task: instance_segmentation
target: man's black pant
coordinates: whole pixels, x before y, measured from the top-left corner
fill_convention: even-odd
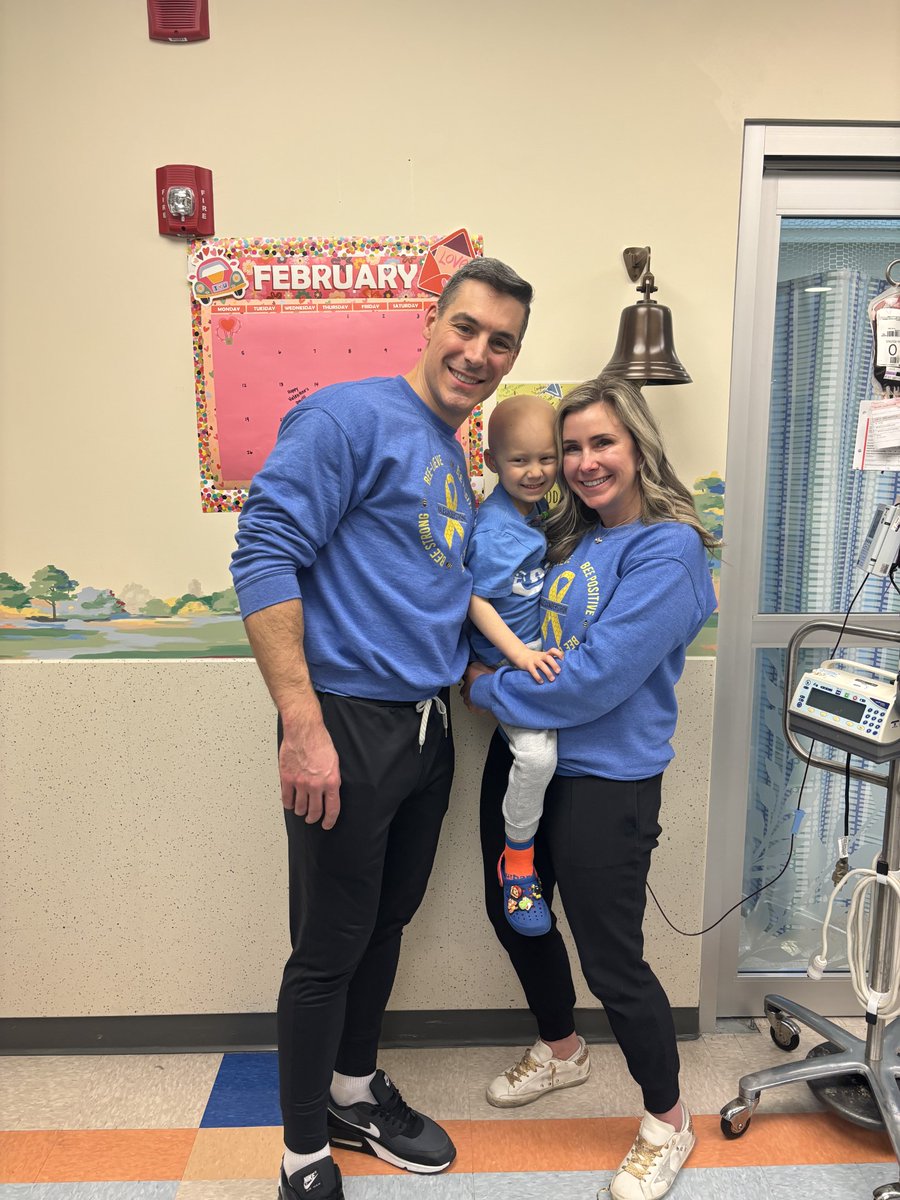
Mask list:
[[[679,1061],[670,1004],[661,985],[643,957],[643,923],[646,883],[652,851],[657,845],[662,775],[632,782],[556,775],[547,789],[543,814],[535,842],[535,863],[548,904],[558,886],[588,986],[602,1003],[632,1076],[642,1089],[646,1110],[665,1114],[679,1098]],[[481,831],[487,911],[498,937],[508,953],[544,1040],[560,1040],[574,1031],[575,992],[566,949],[554,916],[549,934],[529,938],[515,932],[505,919],[496,865],[505,841],[501,804],[511,760],[510,751],[498,731],[491,744],[481,783]]]
[[[374,1072],[382,1019],[395,978],[403,929],[415,913],[425,892],[449,798],[454,766],[453,742],[436,708],[432,707],[421,752],[419,745],[420,714],[414,704],[397,704],[321,694],[323,718],[337,751],[341,773],[341,810],[335,827],[326,831],[289,811],[284,812],[288,834],[290,920],[293,951],[286,965],[278,1002],[278,1027],[281,1103],[287,1147],[297,1153],[312,1153],[327,1143],[326,1106],[333,1070],[356,1077]],[[449,702],[446,690],[441,696],[449,711]]]

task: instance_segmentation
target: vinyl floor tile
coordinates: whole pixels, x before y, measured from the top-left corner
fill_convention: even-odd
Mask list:
[[[596,1118],[513,1123],[507,1122],[479,1122],[472,1126],[474,1170],[479,1173],[522,1171],[533,1172],[598,1170],[616,1167],[632,1143],[636,1127],[634,1118]]]
[[[80,1127],[88,1129],[195,1128],[199,1125],[223,1058],[221,1054],[155,1055],[114,1055],[100,1057],[90,1079],[82,1110]]]
[[[282,1124],[279,1102],[278,1059],[276,1052],[248,1052],[224,1054],[201,1121],[201,1128],[213,1128],[259,1126],[267,1127]]]
[[[3,1181],[12,1184],[32,1184],[38,1179],[41,1170],[52,1150],[58,1136],[54,1131],[17,1131],[0,1132],[0,1159]]]
[[[564,1174],[552,1173],[530,1173],[526,1176],[514,1173],[474,1177],[473,1200],[594,1200],[598,1188],[605,1180],[605,1176],[596,1172],[571,1171]]]
[[[869,1193],[873,1192],[875,1188],[887,1184],[893,1184],[900,1190],[900,1168],[896,1160],[881,1164],[862,1164],[856,1167],[861,1183],[857,1186],[861,1200],[869,1200]]]
[[[868,1187],[864,1176],[858,1165],[816,1165],[769,1167],[759,1169],[767,1185],[769,1200],[799,1200],[803,1197],[818,1198],[825,1200],[871,1200],[874,1184]],[[888,1182],[888,1176],[884,1168],[880,1168],[879,1182]]]
[[[698,1140],[690,1160],[693,1166],[738,1165],[742,1166],[880,1162],[894,1159],[887,1134],[858,1128],[829,1113],[767,1114],[756,1112],[745,1135],[737,1139],[727,1139],[722,1135],[718,1116],[704,1115],[693,1118]]]
[[[277,1181],[274,1175],[270,1178],[260,1179],[220,1180],[194,1180],[181,1183],[175,1195],[175,1200],[275,1200],[277,1192]]]
[[[0,1128],[10,1130],[25,1129],[84,1128],[85,1098],[90,1088],[90,1082],[97,1065],[94,1056],[8,1056],[0,1059]]]
[[[198,1132],[182,1177],[185,1181],[196,1180],[235,1180],[276,1178],[284,1147],[280,1122],[278,1126],[222,1129],[201,1128]]]
[[[470,1116],[468,1089],[468,1054],[455,1049],[424,1049],[387,1049],[380,1052],[378,1064],[398,1086],[406,1102],[436,1120],[467,1120]]]
[[[193,1129],[181,1130],[125,1130],[59,1131],[34,1182],[50,1182],[128,1180],[181,1180],[198,1132]]]
[[[124,1182],[64,1183],[36,1184],[25,1200],[176,1200],[178,1181],[130,1181]]]
[[[344,1189],[346,1200],[474,1200],[474,1177],[470,1174],[412,1175],[402,1172],[373,1178],[357,1177],[344,1177]],[[520,1194],[519,1200],[528,1200]]]
[[[278,1104],[276,1055],[268,1051],[242,1054],[6,1058],[0,1061],[0,1111],[7,1127],[0,1138],[0,1200],[274,1200],[282,1142]],[[641,1099],[615,1045],[591,1046],[593,1073],[585,1085],[551,1094],[535,1104],[510,1110],[493,1109],[483,1098],[488,1081],[517,1061],[525,1047],[472,1047],[453,1050],[395,1050],[382,1052],[381,1065],[396,1079],[407,1101],[442,1119],[459,1150],[451,1171],[435,1176],[412,1176],[362,1154],[338,1150],[347,1200],[593,1200],[632,1143]],[[679,1044],[685,1096],[694,1113],[699,1142],[672,1194],[672,1200],[869,1200],[874,1187],[897,1180],[900,1171],[887,1136],[851,1126],[828,1111],[805,1111],[818,1104],[804,1084],[767,1090],[744,1138],[728,1140],[720,1133],[718,1109],[736,1094],[739,1077],[750,1070],[803,1057],[819,1036],[807,1034],[793,1057],[773,1046],[764,1022],[759,1033],[736,1021],[726,1032]],[[56,1124],[21,1126],[44,1113]]]

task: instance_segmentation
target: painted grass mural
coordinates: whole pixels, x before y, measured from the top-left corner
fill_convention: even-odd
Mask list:
[[[130,583],[115,592],[109,588],[84,585],[53,563],[37,568],[28,584],[0,570],[0,660],[41,659],[107,659],[220,658],[251,657],[233,587],[206,593],[198,579],[190,580],[183,595],[161,597],[140,583]],[[705,527],[721,539],[724,513],[724,480],[715,473],[697,480],[694,485],[695,505]],[[715,655],[718,615],[714,613],[688,651],[693,656]],[[710,556],[713,580],[718,595],[719,564],[717,556]]]
[[[141,584],[130,583],[119,591],[82,585],[53,563],[37,569],[28,585],[0,570],[0,659],[192,658],[250,657],[233,587],[206,593],[198,580],[191,580],[185,593],[172,597],[157,596]]]

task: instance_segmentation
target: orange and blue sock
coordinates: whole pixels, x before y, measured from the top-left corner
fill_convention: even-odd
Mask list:
[[[527,877],[534,874],[534,838],[532,837],[522,842],[513,841],[507,837],[503,854],[503,873],[508,877]]]

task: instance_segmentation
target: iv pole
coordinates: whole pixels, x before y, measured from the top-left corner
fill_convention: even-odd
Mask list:
[[[763,1000],[774,1042],[787,1051],[796,1048],[800,1032],[793,1018],[827,1039],[838,1051],[817,1047],[809,1058],[747,1074],[739,1080],[739,1096],[721,1109],[721,1128],[726,1137],[739,1138],[747,1130],[763,1090],[787,1083],[821,1081],[848,1076],[862,1076],[870,1090],[900,1165],[900,1016],[887,1024],[883,1017],[867,1014],[868,1029],[865,1041],[801,1004],[772,993]],[[860,626],[844,626],[822,621],[805,624],[794,633],[788,645],[783,720],[784,734],[795,755],[814,766],[843,775],[845,766],[804,749],[789,726],[790,701],[794,693],[800,645],[813,633],[827,631],[853,638],[900,645],[900,633]],[[874,890],[869,975],[871,989],[885,993],[900,964],[892,961],[898,913],[892,888],[881,885]],[[882,848],[878,863],[879,871],[897,872],[900,867],[900,744],[895,743],[887,777],[865,768],[850,766],[850,776],[887,790]],[[828,1102],[838,1113],[860,1124],[872,1125],[872,1120],[861,1120],[851,1095],[858,1090],[858,1081],[848,1081],[846,1100],[842,1102],[840,1082],[829,1088]],[[875,1188],[873,1200],[900,1200],[900,1181]]]

